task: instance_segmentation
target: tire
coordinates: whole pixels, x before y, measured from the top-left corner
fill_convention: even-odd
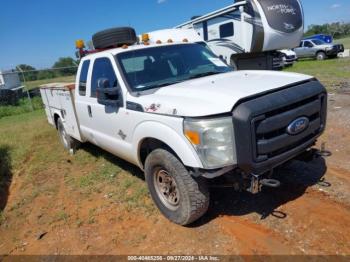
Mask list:
[[[319,51],[316,55],[316,59],[320,61],[323,60],[325,60],[327,57],[326,53],[322,51],[320,53]]]
[[[99,32],[93,35],[92,38],[93,44],[96,49],[102,49],[121,46],[125,44],[127,45],[131,45],[137,42],[137,37],[134,29],[129,27],[120,27],[118,28],[113,28],[102,31]]]
[[[57,123],[57,127],[59,135],[60,140],[65,149],[69,151],[73,151],[73,152],[79,147],[80,143],[76,140],[67,134],[62,121],[60,118],[58,118]]]
[[[185,226],[192,223],[201,217],[207,212],[209,205],[209,191],[206,182],[203,178],[196,179],[192,177],[181,162],[171,153],[163,149],[156,149],[147,158],[145,164],[145,175],[148,187],[152,198],[156,205],[164,216],[171,221],[177,224]]]

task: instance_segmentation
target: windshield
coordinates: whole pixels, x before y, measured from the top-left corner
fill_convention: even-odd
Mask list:
[[[316,45],[322,45],[327,44],[325,42],[321,40],[316,39],[311,41]]]
[[[198,44],[182,44],[180,45],[159,46],[152,48],[148,48],[126,52],[117,55],[117,58],[129,85],[134,92],[143,91],[170,85],[188,80],[211,75],[234,71],[205,46]]]

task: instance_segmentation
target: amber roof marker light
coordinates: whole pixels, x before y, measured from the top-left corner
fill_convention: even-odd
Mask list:
[[[81,49],[85,48],[85,44],[83,40],[79,39],[80,40],[76,40],[75,43],[77,49]]]

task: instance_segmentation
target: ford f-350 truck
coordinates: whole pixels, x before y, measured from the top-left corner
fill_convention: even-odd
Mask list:
[[[208,183],[214,178],[225,175],[248,181],[244,189],[257,193],[263,185],[275,186],[279,181],[266,179],[266,173],[311,149],[326,126],[327,94],[325,88],[313,77],[300,74],[265,71],[235,71],[216,56],[205,45],[189,42],[187,38],[179,42],[169,38],[168,42],[152,39],[152,34],[144,35],[138,40],[132,29],[120,28],[101,32],[93,37],[96,50],[89,52],[83,50],[83,44],[78,45],[82,56],[75,84],[47,84],[40,89],[49,123],[56,127],[65,148],[72,151],[80,143],[89,142],[139,167],[144,171],[147,184],[153,200],[164,216],[173,222],[182,225],[190,224],[206,213],[209,203]]]

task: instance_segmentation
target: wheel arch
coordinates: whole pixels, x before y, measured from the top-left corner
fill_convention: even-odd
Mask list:
[[[58,129],[58,119],[62,118],[61,117],[59,113],[55,112],[53,116],[54,118],[54,120],[55,128]]]
[[[202,164],[192,145],[190,143],[184,136],[180,136],[175,130],[163,124],[150,122],[147,122],[142,124],[137,127],[134,133],[133,141],[134,155],[136,156],[139,167],[143,169],[144,167],[145,160],[149,153],[156,149],[160,148],[164,148],[175,155],[185,166],[196,168],[203,168]]]
[[[326,51],[322,50],[317,50],[316,52],[316,56],[320,53],[324,53],[326,56]]]

